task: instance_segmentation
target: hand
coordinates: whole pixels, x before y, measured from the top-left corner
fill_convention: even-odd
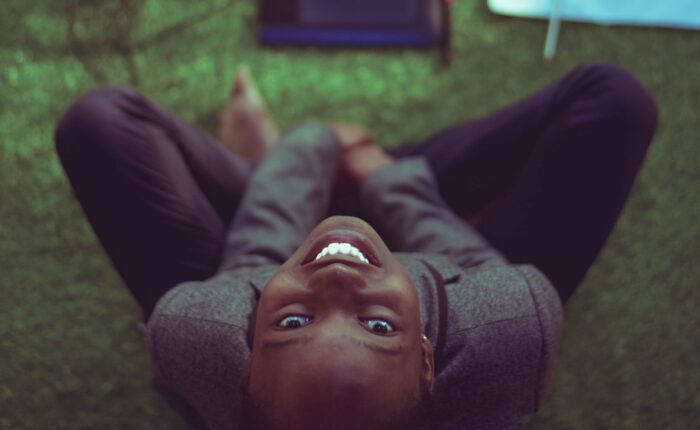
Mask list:
[[[355,124],[338,122],[326,122],[326,125],[335,133],[339,140],[344,152],[352,148],[373,144],[375,140],[374,136],[370,131],[363,127]]]
[[[327,126],[336,134],[341,144],[342,152],[341,170],[336,183],[336,190],[341,192],[359,183],[372,173],[381,168],[393,163],[393,159],[375,144],[375,137],[370,131],[363,127],[355,124],[336,122],[326,122]]]
[[[375,144],[367,144],[354,147],[344,152],[342,160],[342,168],[344,174],[357,184],[361,182],[367,177],[378,170],[390,165],[394,162],[393,158],[385,152],[382,148]]]

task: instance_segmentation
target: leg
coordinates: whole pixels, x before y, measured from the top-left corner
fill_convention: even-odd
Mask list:
[[[147,318],[159,297],[170,288],[183,281],[203,279],[211,275],[219,264],[227,225],[231,219],[251,171],[250,163],[231,154],[215,142],[170,114],[160,109],[135,92],[126,88],[108,87],[91,92],[74,103],[58,125],[56,132],[56,149],[73,189],[93,229],[115,267],[141,306]]]
[[[635,78],[620,68],[607,65],[578,67],[559,81],[522,101],[483,119],[458,125],[438,133],[423,143],[398,150],[397,156],[426,155],[434,170],[442,193],[447,203],[460,215],[470,217],[481,233],[513,263],[534,264],[548,276],[565,302],[570,297],[603,246],[623,207],[655,131],[657,114],[655,104]],[[486,206],[487,212],[476,213]]]

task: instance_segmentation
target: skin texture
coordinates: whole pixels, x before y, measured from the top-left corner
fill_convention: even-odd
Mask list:
[[[393,159],[379,146],[375,143],[375,138],[372,132],[361,126],[356,124],[340,122],[326,121],[326,125],[335,133],[341,145],[343,152],[341,163],[341,169],[339,177],[340,189],[360,183],[364,178],[370,175],[374,172],[393,163]]]
[[[219,129],[219,141],[224,147],[233,153],[249,160],[256,165],[264,158],[269,151],[273,149],[280,137],[280,131],[246,66],[242,66],[237,69],[228,102],[220,114]]]
[[[252,397],[271,407],[276,419],[289,429],[372,429],[376,419],[404,409],[417,402],[422,382],[432,394],[434,379],[434,363],[433,350],[429,341],[422,340],[417,291],[405,271],[375,231],[364,221],[351,217],[331,217],[319,224],[298,249],[275,274],[263,291],[258,305],[253,349],[250,365],[250,389]],[[353,257],[336,254],[306,264],[324,246],[340,237],[351,237],[364,243],[358,248],[378,266],[365,264]],[[384,347],[394,352],[386,354],[361,346],[358,342]],[[273,345],[278,342],[306,337],[311,339],[295,344]]]

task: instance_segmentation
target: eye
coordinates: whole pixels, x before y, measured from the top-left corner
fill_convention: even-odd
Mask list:
[[[395,331],[395,328],[388,322],[381,319],[363,319],[362,322],[367,323],[366,326],[368,326],[373,333],[382,334],[391,333]],[[291,315],[282,319],[277,325],[284,328],[291,329],[298,328],[306,325],[309,323],[303,323],[304,320],[309,321],[313,318],[303,315]]]
[[[277,325],[286,328],[296,328],[300,327],[304,325],[298,320],[303,319],[309,319],[311,318],[306,316],[300,315],[293,315],[283,318]],[[289,324],[285,324],[285,321],[290,322]]]
[[[369,326],[371,330],[375,333],[391,333],[395,330],[391,324],[384,320],[378,319],[368,319],[363,321],[369,321],[368,327]],[[377,322],[381,324],[372,324]]]

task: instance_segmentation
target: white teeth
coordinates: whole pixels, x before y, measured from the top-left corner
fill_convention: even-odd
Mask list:
[[[348,243],[331,243],[318,253],[314,260],[318,260],[323,257],[327,255],[334,255],[339,253],[341,254],[353,256],[365,263],[369,264],[368,259],[363,255],[361,251],[352,245]]]

